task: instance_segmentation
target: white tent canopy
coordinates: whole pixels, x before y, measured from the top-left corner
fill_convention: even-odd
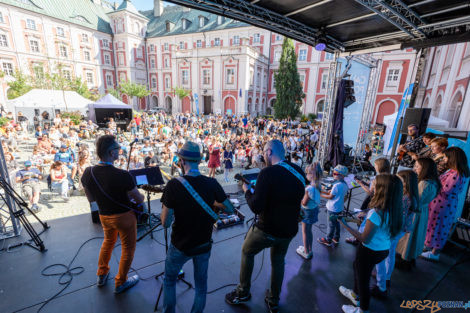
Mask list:
[[[89,106],[89,117],[92,121],[96,122],[96,114],[95,110],[98,109],[132,109],[132,105],[128,105],[116,98],[112,95],[108,93],[105,96],[98,100],[94,103],[89,103],[88,108]]]
[[[89,100],[83,97],[74,91],[51,90],[41,89],[32,89],[31,91],[13,100],[7,101],[7,106],[10,110],[14,111],[16,116],[18,112],[22,112],[31,122],[36,113],[42,114],[46,110],[49,114],[52,119],[55,115],[56,110],[65,111],[78,111],[85,116],[88,109]]]
[[[386,127],[386,130],[383,138],[384,144],[384,155],[388,155],[391,153],[391,149],[387,151],[393,130],[396,118],[397,118],[397,112],[394,113],[390,115],[384,116],[383,122]],[[428,122],[428,128],[447,128],[449,124],[449,122],[431,115]]]

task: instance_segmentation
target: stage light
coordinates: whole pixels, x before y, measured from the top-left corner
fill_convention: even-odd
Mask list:
[[[322,51],[326,49],[326,43],[319,41],[321,42],[319,42],[315,45],[315,49],[318,51]]]

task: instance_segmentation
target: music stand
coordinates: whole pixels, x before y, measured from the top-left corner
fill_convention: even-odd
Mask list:
[[[145,185],[155,186],[164,184],[163,178],[160,170],[158,166],[154,166],[156,167],[151,167],[133,170],[130,170],[129,172],[133,178],[136,185],[138,187]],[[152,217],[156,218],[156,219],[160,220],[160,217],[156,215],[151,212],[150,192],[147,188],[146,192],[147,192],[146,198],[147,196],[147,206],[149,217],[147,224],[151,229],[150,235],[153,240],[153,232],[154,228],[151,223]]]

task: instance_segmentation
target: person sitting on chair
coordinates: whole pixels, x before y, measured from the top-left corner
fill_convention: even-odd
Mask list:
[[[32,164],[31,161],[24,161],[24,169],[19,170],[16,174],[16,183],[22,183],[22,191],[28,198],[30,205],[31,210],[37,213],[41,210],[38,206],[38,203],[40,195],[40,189],[39,180],[43,178],[40,172],[37,168],[32,168]]]

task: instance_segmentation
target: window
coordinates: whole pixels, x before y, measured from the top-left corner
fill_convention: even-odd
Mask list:
[[[201,48],[202,46],[202,40],[197,40],[196,42],[196,46],[197,48]]]
[[[252,88],[254,80],[254,69],[252,68],[250,68],[250,72],[249,76],[250,80],[250,88]]]
[[[300,83],[302,87],[303,88],[304,88],[305,78],[305,74],[299,74]]]
[[[93,75],[91,72],[87,72],[86,75],[86,80],[88,85],[92,86],[94,84]]]
[[[7,62],[3,62],[2,66],[3,72],[7,75],[13,75],[13,68],[12,63]]]
[[[108,39],[104,39],[102,40],[103,46],[103,47],[108,48],[109,48],[109,43]]]
[[[7,38],[5,34],[0,34],[0,47],[8,47],[8,43]]]
[[[27,19],[26,22],[26,28],[33,30],[36,30],[36,26],[35,21],[31,19]]]
[[[151,52],[155,51],[155,48],[154,44],[150,44],[150,51],[153,51]]]
[[[167,90],[171,88],[171,78],[169,76],[165,76],[165,89]]]
[[[226,84],[230,84],[230,85],[234,84],[235,80],[235,72],[234,68],[227,68],[226,71]]]
[[[325,57],[326,60],[333,60],[334,54],[326,52]]]
[[[118,62],[120,66],[124,65],[124,54],[120,53],[116,56],[118,57]]]
[[[278,50],[274,52],[274,60],[275,62],[279,62],[282,54],[282,51]]]
[[[151,80],[151,88],[156,89],[157,87],[157,79],[154,77],[152,77]]]
[[[34,40],[30,40],[30,46],[31,52],[39,52],[39,46],[38,41]]]
[[[307,49],[300,49],[299,52],[298,61],[306,61],[307,51]]]
[[[182,85],[188,85],[189,83],[189,71],[187,70],[182,70],[181,76],[182,78]]]
[[[71,74],[70,70],[62,70],[62,74],[65,79],[67,80],[71,80]]]
[[[386,85],[389,87],[394,87],[398,86],[399,76],[400,70],[398,69],[389,69],[388,72],[387,77],[387,81]]]
[[[164,59],[164,68],[169,68],[169,59],[170,58],[166,57]]]
[[[84,59],[85,61],[89,61],[91,60],[90,53],[89,51],[85,50],[84,53]]]
[[[150,68],[154,69],[155,67],[155,60],[156,59],[152,58],[150,60]]]
[[[282,36],[278,34],[276,34],[275,39],[275,41],[279,41],[282,40]]]
[[[217,19],[217,24],[220,25],[223,23],[224,17],[222,16],[218,16]]]
[[[204,27],[206,23],[206,18],[201,16],[199,18],[199,27]]]
[[[143,54],[142,47],[137,47],[136,50],[136,57],[139,58],[143,58]]]
[[[67,55],[67,50],[66,46],[62,45],[59,48],[59,52],[61,57],[65,57],[66,59]]]
[[[276,76],[273,72],[272,79],[272,83],[271,90],[274,90],[275,88],[275,76]]]
[[[84,42],[88,42],[88,35],[86,34],[82,34],[81,37],[81,41]]]
[[[220,46],[220,38],[216,37],[218,38],[214,38],[214,46]]]
[[[112,64],[111,63],[110,59],[110,55],[109,54],[105,54],[104,57],[104,63],[108,65]]]
[[[0,23],[4,23],[4,20],[2,12],[0,12]]]
[[[179,44],[179,49],[182,49],[180,50],[185,49],[185,44],[182,40]]]
[[[169,44],[168,43],[164,43],[164,50],[167,51],[169,50]]]
[[[325,90],[327,86],[328,82],[328,73],[324,73],[322,74],[321,83],[321,90]]]
[[[65,37],[65,33],[63,28],[61,27],[57,27],[56,32],[57,32],[57,36],[64,37]]]
[[[257,33],[255,34],[254,34],[253,38],[253,42],[255,43],[259,43],[260,41],[260,35],[261,34]]]
[[[210,85],[211,83],[211,71],[208,69],[204,69],[203,72],[203,85]]]
[[[236,34],[233,38],[233,44],[235,45],[239,45],[240,43],[240,37],[237,35]]]
[[[167,20],[166,25],[166,31],[169,32],[171,31],[171,22],[168,22]]]
[[[106,84],[108,87],[112,87],[113,86],[113,82],[112,75],[108,74],[106,74]]]
[[[189,25],[189,21],[185,19],[182,19],[182,26],[183,30],[186,30],[187,29]]]
[[[256,86],[259,87],[261,82],[261,78],[260,71],[259,68],[256,75]]]
[[[44,72],[43,65],[41,64],[34,64],[33,67],[33,71],[36,78],[39,79],[44,78]]]

